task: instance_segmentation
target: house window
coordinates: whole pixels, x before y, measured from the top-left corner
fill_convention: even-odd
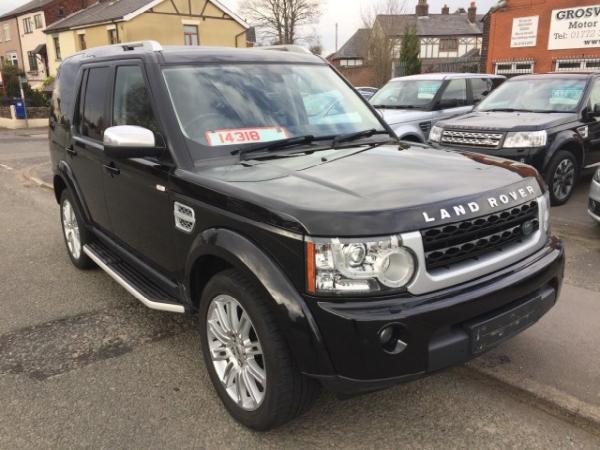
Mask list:
[[[64,9],[61,5],[58,9],[57,16],[60,17],[64,17]]]
[[[456,52],[458,49],[458,39],[454,38],[444,38],[439,40],[439,51],[444,52]]]
[[[117,32],[116,28],[114,28],[107,31],[108,33],[108,40],[111,45],[117,44],[118,42]]]
[[[32,51],[28,51],[28,60],[29,68],[30,72],[37,72],[38,70],[38,66],[36,54],[35,55]]]
[[[341,67],[358,67],[363,65],[363,59],[340,59],[339,63]]]
[[[587,58],[581,59],[575,59],[557,60],[555,64],[555,71],[560,72],[570,72],[572,71],[581,72],[579,71],[588,72],[600,71],[600,58],[595,58],[591,59]]]
[[[18,60],[17,53],[15,52],[9,52],[11,53],[7,53],[7,63],[16,66],[18,66]]]
[[[35,28],[38,29],[43,28],[42,17],[42,15],[40,14],[36,14],[34,17]]]
[[[188,45],[192,46],[195,45],[199,45],[198,28],[196,25],[184,25],[183,30],[184,28],[184,45]]]
[[[495,62],[495,73],[499,75],[504,75],[508,77],[516,76],[517,75],[530,74],[534,73],[534,61],[522,61],[520,62]]]
[[[55,52],[55,56],[57,61],[59,61],[62,59],[61,54],[61,52],[59,38],[58,36],[53,36],[53,41]]]
[[[4,40],[7,41],[11,40],[10,29],[10,25],[8,24],[4,24],[3,26],[4,36]]]
[[[79,49],[81,50],[85,50],[86,49],[86,45],[85,34],[81,33],[83,34],[78,34]]]
[[[32,23],[31,18],[28,17],[23,19],[23,22],[24,34],[29,34],[33,32],[33,27]]]

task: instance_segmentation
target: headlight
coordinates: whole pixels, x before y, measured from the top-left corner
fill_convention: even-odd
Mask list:
[[[430,131],[429,138],[430,141],[435,142],[440,142],[441,140],[443,130],[442,128],[437,126],[433,126]]]
[[[541,147],[546,145],[547,141],[547,135],[546,131],[533,131],[531,132],[511,132],[507,134],[503,147],[508,148],[518,148]]]
[[[542,210],[542,228],[543,232],[549,235],[550,233],[550,195],[549,191],[546,191],[542,198],[542,206],[541,204]]]
[[[352,293],[357,294],[366,294],[379,291],[399,289],[407,285],[411,280],[415,271],[415,260],[410,250],[402,246],[398,235],[392,237],[349,240],[331,239],[314,239],[306,243],[307,289],[309,293],[332,294]]]
[[[600,169],[598,169],[595,174],[593,179],[597,182],[600,183]]]

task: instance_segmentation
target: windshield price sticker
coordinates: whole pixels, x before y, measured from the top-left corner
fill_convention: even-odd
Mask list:
[[[579,100],[584,90],[576,88],[572,88],[566,87],[568,88],[561,88],[553,89],[550,96],[551,100],[561,99],[579,101]]]
[[[224,130],[208,131],[205,134],[206,140],[209,146],[220,146],[267,142],[285,139],[289,137],[286,129],[279,127],[263,127],[261,128],[222,129]]]

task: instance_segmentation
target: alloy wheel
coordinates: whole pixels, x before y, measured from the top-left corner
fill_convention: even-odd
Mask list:
[[[557,199],[561,201],[567,198],[570,194],[573,188],[575,181],[575,164],[569,159],[563,159],[556,168],[553,178],[552,187],[554,195]]]
[[[62,210],[62,219],[63,229],[69,251],[74,259],[78,260],[81,255],[81,240],[79,227],[73,206],[72,205],[69,200],[64,200]]]
[[[262,403],[266,394],[267,378],[265,362],[262,347],[254,326],[248,314],[236,299],[228,295],[219,295],[211,301],[208,310],[206,327],[210,354],[213,366],[222,385],[231,399],[241,408],[248,411],[256,410]]]

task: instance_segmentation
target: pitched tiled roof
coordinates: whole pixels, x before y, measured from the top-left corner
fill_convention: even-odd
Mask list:
[[[41,8],[54,0],[32,0],[0,16],[0,19],[16,16],[30,11],[36,10]]]
[[[113,20],[122,19],[126,15],[132,13],[150,3],[152,0],[105,0],[96,3],[85,9],[76,12],[52,24],[46,28],[45,32],[55,31],[92,24],[105,22]]]
[[[472,35],[481,35],[483,31],[480,19],[484,16],[478,15],[475,23],[469,22],[467,14],[431,14],[427,16],[419,17],[415,15],[378,15],[376,20],[380,23],[386,35],[391,36],[395,36],[402,35],[407,27],[412,26],[416,28],[417,35],[422,36],[449,36]]]
[[[45,32],[52,32],[94,24],[117,20],[128,20],[127,16],[137,11],[142,10],[142,12],[160,3],[165,0],[101,0],[85,9],[76,12],[52,24],[46,28]],[[227,8],[218,0],[210,0],[213,4],[245,28],[249,27],[236,14]]]
[[[334,59],[347,58],[366,58],[368,54],[369,36],[370,30],[366,28],[358,29],[355,33],[333,56]]]

